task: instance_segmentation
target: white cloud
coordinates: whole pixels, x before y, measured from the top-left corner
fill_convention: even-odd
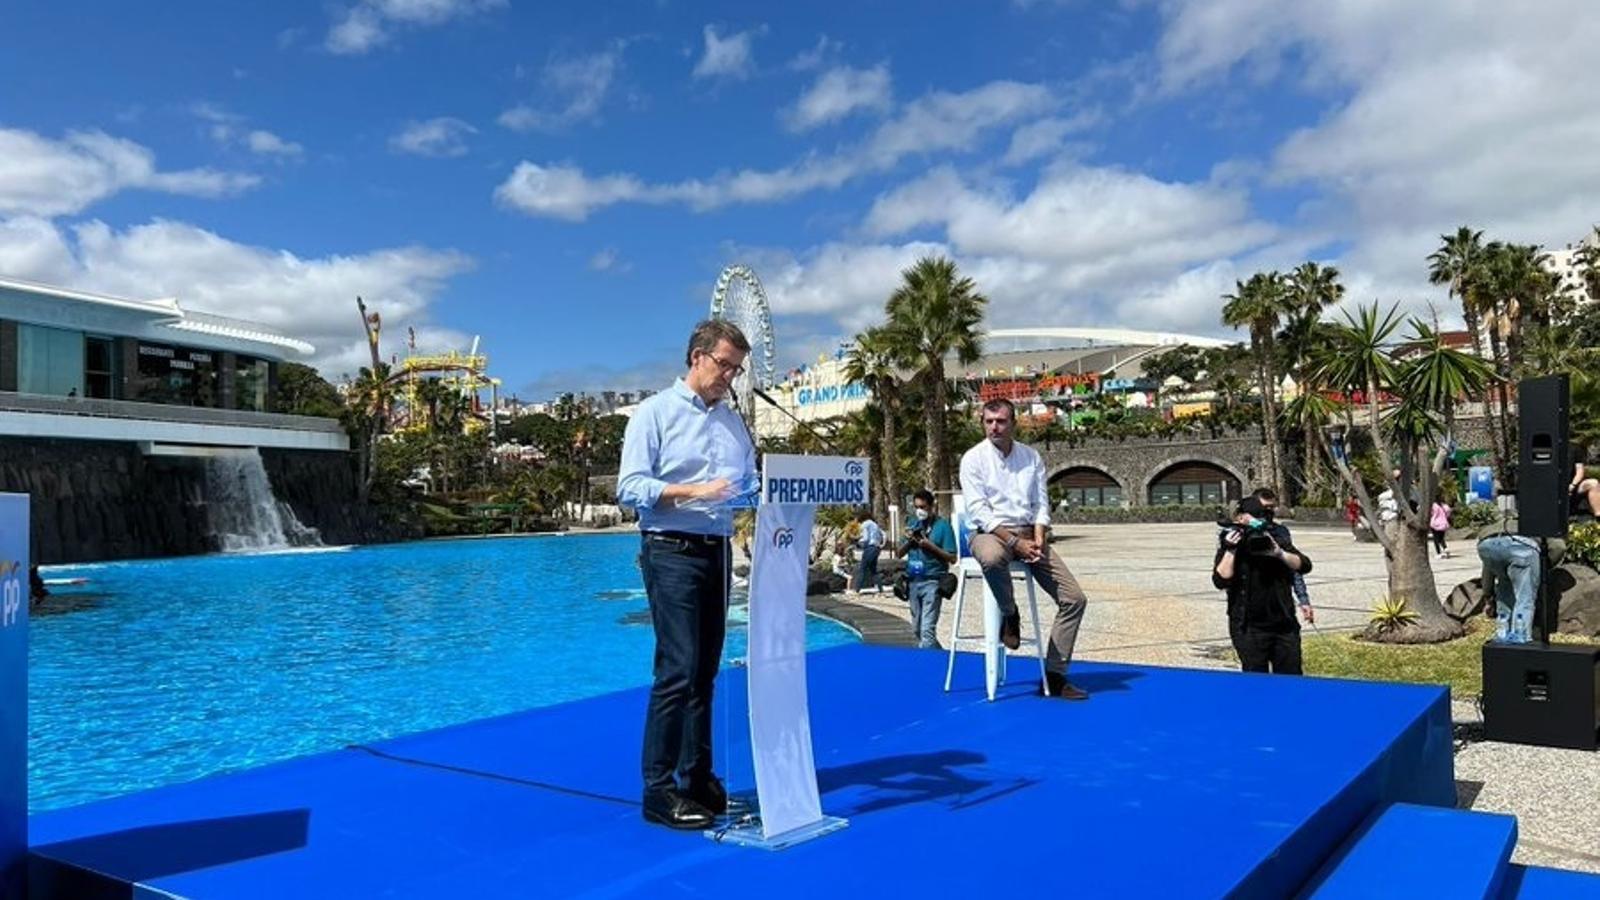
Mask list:
[[[387,329],[386,351],[395,351],[407,325],[415,325],[434,347],[465,346],[462,335],[430,324],[431,306],[451,278],[471,268],[472,260],[461,253],[414,246],[381,249],[362,254],[304,258],[286,250],[240,244],[190,224],[161,220],[119,231],[96,220],[65,229],[37,218],[0,219],[0,269],[18,277],[134,298],[177,297],[186,308],[256,321],[312,343],[318,350],[311,362],[332,378],[370,362],[353,308],[357,294],[383,315]]]
[[[643,199],[649,188],[631,175],[591,178],[575,167],[564,165],[543,166],[525,161],[518,164],[512,173],[495,191],[495,200],[501,204],[531,215],[578,221],[585,219],[592,210],[621,202]]]
[[[462,120],[450,117],[439,117],[421,121],[410,121],[397,133],[389,138],[389,148],[394,152],[429,157],[456,157],[465,155],[468,151],[465,141],[466,136],[476,133],[476,129]]]
[[[249,129],[245,127],[246,117],[232,112],[217,104],[202,100],[189,106],[192,114],[206,123],[205,132],[214,142],[225,147],[241,146],[256,155],[280,159],[299,159],[305,150],[299,143],[288,141],[272,132],[260,129]]]
[[[553,58],[545,66],[540,80],[549,101],[543,106],[520,104],[502,113],[498,120],[501,125],[516,131],[541,130],[558,130],[568,126],[598,118],[603,103],[620,67],[622,47],[618,45],[607,51],[582,56]]]
[[[748,30],[723,37],[715,25],[706,25],[703,30],[704,48],[701,57],[693,69],[693,77],[697,79],[713,77],[739,79],[747,77],[755,70],[751,45],[754,36],[765,29]]]
[[[819,36],[817,43],[810,49],[797,54],[788,64],[788,68],[795,71],[808,71],[820,68],[843,50],[842,42],[830,38],[825,34]]]
[[[0,197],[0,214],[50,216],[77,213],[97,201],[126,189],[141,189],[204,197],[220,197],[239,193],[260,183],[256,176],[203,168],[167,172],[157,171],[154,153],[141,145],[97,131],[70,132],[63,140],[53,140],[24,129],[0,129]]]
[[[569,164],[539,164],[523,160],[494,194],[502,205],[532,215],[580,221],[597,209],[623,202],[654,204],[681,203],[699,211],[733,204],[774,202],[819,189],[833,189],[863,174],[888,170],[908,156],[970,150],[980,137],[997,128],[1050,109],[1054,102],[1046,89],[1040,86],[999,80],[961,94],[935,92],[913,102],[894,118],[880,126],[863,144],[832,155],[810,157],[773,171],[747,170],[672,183],[652,184],[626,173],[594,177]]]
[[[268,131],[257,129],[249,132],[245,137],[245,145],[254,153],[266,156],[292,158],[299,158],[303,153],[303,147],[298,143],[287,141]]]
[[[887,64],[881,64],[871,69],[858,69],[840,65],[821,74],[792,107],[781,114],[785,124],[792,131],[806,131],[847,117],[861,111],[887,112],[892,104],[891,79]]]
[[[606,247],[596,252],[588,261],[588,267],[591,271],[602,272],[611,272],[620,274],[630,272],[633,268],[632,263],[622,259],[618,250],[613,247]]]
[[[1067,135],[1089,129],[1101,121],[1101,113],[1096,109],[1089,109],[1065,118],[1049,117],[1025,124],[1014,131],[1010,146],[1001,161],[1003,165],[1014,166],[1051,156],[1065,149]]]
[[[505,7],[508,0],[363,0],[342,11],[342,17],[332,25],[324,41],[324,47],[330,52],[343,55],[361,55],[392,40],[396,27],[429,27],[439,25],[454,19]]]
[[[1153,330],[1219,333],[1220,296],[1251,266],[1281,267],[1300,260],[1307,247],[1276,244],[1277,230],[1253,217],[1244,189],[1210,183],[1163,182],[1138,172],[1064,164],[1047,169],[1028,193],[1014,197],[1004,184],[977,185],[950,166],[942,166],[878,198],[863,228],[868,235],[889,239],[917,229],[928,233],[903,242],[827,243],[794,256],[781,251],[742,250],[761,274],[782,330],[806,327],[818,317],[830,319],[845,336],[882,319],[884,301],[901,280],[900,272],[924,255],[951,257],[991,300],[985,322],[991,327],[1067,325],[1117,325]]]
[[[1401,4],[1340,0],[1309,6],[1254,0],[1208,0],[1163,7],[1170,20],[1160,43],[1161,82],[1169,92],[1224,90],[1235,73],[1279,72],[1279,79],[1294,78],[1314,96],[1337,96],[1321,120],[1290,135],[1272,154],[1267,177],[1277,183],[1309,185],[1323,192],[1312,212],[1352,244],[1341,267],[1379,290],[1439,295],[1425,286],[1425,255],[1438,247],[1439,235],[1465,223],[1486,229],[1490,237],[1559,245],[1578,238],[1600,215],[1600,80],[1593,78],[1593,48],[1600,45],[1600,23],[1589,0],[1557,0],[1518,7],[1515,16],[1484,0],[1430,0]]]

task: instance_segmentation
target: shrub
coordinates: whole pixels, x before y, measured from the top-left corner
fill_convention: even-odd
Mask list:
[[[1568,531],[1566,562],[1581,562],[1593,568],[1600,569],[1600,523],[1592,522],[1573,526]]]

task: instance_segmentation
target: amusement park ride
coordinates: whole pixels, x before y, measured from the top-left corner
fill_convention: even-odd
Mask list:
[[[487,428],[492,436],[495,432],[495,410],[498,406],[498,389],[502,381],[487,374],[488,357],[478,352],[480,338],[474,337],[470,351],[464,354],[454,350],[441,354],[415,354],[415,332],[408,329],[407,356],[392,363],[384,385],[398,387],[396,402],[386,413],[392,431],[402,432],[423,430],[428,427],[429,403],[421,397],[421,385],[430,379],[438,381],[447,391],[463,398],[468,403],[468,414],[464,420],[464,428],[468,434]],[[357,303],[367,335],[373,361],[373,371],[379,371],[381,360],[378,345],[382,322],[379,312],[369,312],[359,296]],[[482,403],[481,393],[486,387],[491,394],[487,407]]]

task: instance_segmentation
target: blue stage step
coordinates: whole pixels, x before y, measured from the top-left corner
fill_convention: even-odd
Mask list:
[[[1509,869],[1500,897],[1504,900],[1600,900],[1600,876],[1563,870],[1538,867],[1529,867],[1513,864]]]
[[[1375,900],[1381,898],[1445,897],[1454,898],[1499,898],[1510,868],[1510,857],[1517,839],[1517,821],[1509,816],[1399,803],[1383,809],[1367,821],[1324,866],[1303,896],[1309,900]]]

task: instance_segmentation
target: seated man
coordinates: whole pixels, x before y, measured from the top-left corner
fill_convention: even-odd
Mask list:
[[[1600,472],[1600,441],[1586,448],[1575,448],[1581,451],[1574,454],[1576,458],[1573,475],[1569,487],[1571,502],[1570,514],[1576,516],[1586,516],[1600,518],[1600,482],[1588,472],[1591,467]]]
[[[1049,634],[1046,665],[1047,695],[1070,700],[1085,700],[1089,694],[1068,682],[1066,675],[1086,603],[1085,594],[1058,554],[1049,547],[1047,529],[1050,521],[1046,477],[1038,452],[1014,440],[1015,410],[1010,400],[990,400],[982,409],[982,423],[987,438],[966,452],[961,459],[960,478],[968,519],[974,531],[970,547],[1002,612],[1001,640],[1009,650],[1020,646],[1020,613],[1014,600],[1010,564],[1021,561],[1046,594],[1057,603],[1057,613]]]

